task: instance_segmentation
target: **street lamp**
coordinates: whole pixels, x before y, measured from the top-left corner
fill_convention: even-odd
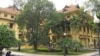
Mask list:
[[[67,22],[65,18],[64,17],[62,22],[63,28],[63,32],[64,30],[63,37],[63,44],[62,42],[64,51],[64,56],[66,56],[68,53],[68,49],[65,42],[66,40],[65,41],[67,33],[66,32],[66,22]]]
[[[64,50],[64,56],[66,56],[68,53],[67,47],[65,43],[63,42],[63,46]],[[64,38],[63,36],[63,41],[64,41],[65,38],[67,34],[66,33],[65,31],[63,34]]]
[[[66,33],[64,31],[63,35],[66,36]]]
[[[99,25],[100,21],[97,15],[96,14],[95,12],[94,15],[94,20],[93,20],[96,25],[97,23],[97,33],[98,39],[98,43],[99,55],[100,56],[100,37],[99,33],[100,35],[99,30]]]

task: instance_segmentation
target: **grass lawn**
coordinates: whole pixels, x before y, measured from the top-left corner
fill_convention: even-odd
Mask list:
[[[38,52],[34,52],[34,50],[32,49],[21,49],[21,51],[17,51],[16,49],[11,49],[11,51],[15,51],[20,52],[29,53],[42,54],[55,55],[63,55],[63,51],[59,49],[58,49],[55,51],[51,52],[46,48],[39,48]],[[76,52],[69,50],[69,55],[77,55],[87,53],[95,51],[93,50],[83,50]]]

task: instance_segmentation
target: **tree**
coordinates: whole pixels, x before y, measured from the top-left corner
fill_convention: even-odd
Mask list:
[[[51,17],[48,19],[47,20],[44,25],[44,30],[48,29],[49,31],[51,29],[53,33],[58,35],[63,33],[61,33],[62,29],[61,31],[62,27],[61,29],[62,25],[62,23],[61,25],[64,15],[61,13],[59,13],[55,11],[55,12],[52,13],[52,17]],[[50,20],[50,18],[51,18],[51,19]]]
[[[44,26],[48,26],[47,25],[51,27],[49,24],[49,23],[52,24],[50,23],[55,24],[56,24],[60,21],[61,17],[60,20],[58,14],[60,13],[57,13],[55,8],[52,2],[51,2],[47,0],[28,0],[24,7],[23,11],[21,11],[21,13],[16,19],[17,24],[18,22],[19,27],[23,28],[26,27],[27,31],[27,39],[29,40],[30,44],[32,44],[34,46],[34,50],[37,50],[38,45],[40,42],[39,43],[40,37],[43,37],[41,36],[40,35],[40,30],[44,29]],[[47,38],[48,36],[44,34]],[[48,32],[49,31],[45,32],[48,33]],[[40,25],[43,24],[42,26]]]
[[[71,47],[72,46],[71,48],[74,49],[75,52],[79,51],[83,46],[81,43],[75,40],[73,40],[72,43]]]
[[[84,12],[84,9],[80,9],[80,13],[78,14],[72,15],[72,18],[70,20],[70,25],[72,28],[77,30],[79,31],[81,30],[77,29],[75,28],[85,27],[83,28],[88,28],[93,25],[89,24],[93,22],[90,21],[93,20],[91,16],[89,16],[91,15],[87,13],[89,12]]]
[[[96,18],[100,19],[100,0],[88,0],[87,2],[86,0],[85,7],[85,11],[89,11],[91,16],[98,17]],[[88,22],[90,25],[91,25],[94,32],[95,33],[99,34],[98,33],[98,29],[100,29],[100,23],[96,24],[93,22],[94,18],[91,18],[93,19]],[[100,20],[99,19],[99,21],[100,21]]]
[[[81,24],[80,19],[78,15],[76,16],[73,15],[73,18],[70,19],[70,26],[74,28],[77,28],[80,24],[80,22]]]
[[[93,11],[94,9],[97,13],[99,11],[100,7],[100,1],[98,0],[89,0],[85,2],[85,9]]]
[[[63,48],[64,56],[67,56],[65,55],[69,53],[69,51],[67,50],[71,49],[69,50],[73,50],[77,52],[78,51],[82,48],[82,44],[76,40],[71,40],[73,39],[66,37],[68,38],[63,37],[59,39],[57,43],[58,43],[58,45],[62,50]]]
[[[5,48],[9,48],[15,46],[16,42],[14,31],[11,30],[7,28],[8,27],[4,25],[0,25],[0,52],[2,52],[2,49]]]
[[[26,2],[27,4],[27,0],[12,0],[14,4],[14,6],[18,8],[19,9],[23,9],[25,4]]]
[[[59,47],[63,49],[64,53],[64,55],[68,54],[68,49],[71,47],[72,43],[72,39],[63,37],[64,38],[60,38],[57,43],[58,43]]]
[[[87,0],[85,7],[87,8],[84,8],[88,11],[93,12],[91,13],[94,17],[93,13],[94,15],[96,12],[96,16],[100,19],[100,1],[98,0],[89,0],[88,2]]]
[[[23,41],[22,40],[19,40],[17,41],[18,51],[22,50],[21,49],[22,44],[23,46]]]
[[[88,11],[93,12],[90,14],[94,14],[92,13],[96,12],[98,18],[100,18],[100,1],[98,0],[88,0],[87,2],[86,0],[85,6],[85,10]]]

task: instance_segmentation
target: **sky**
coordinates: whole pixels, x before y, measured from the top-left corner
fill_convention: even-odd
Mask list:
[[[62,10],[60,9],[64,8],[65,5],[69,5],[74,4],[74,5],[79,4],[81,6],[83,6],[83,3],[87,0],[49,0],[53,2],[57,10]],[[0,7],[7,7],[13,5],[13,4],[12,0],[0,0]]]

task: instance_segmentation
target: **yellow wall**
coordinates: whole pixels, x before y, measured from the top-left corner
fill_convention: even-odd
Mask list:
[[[94,48],[94,42],[93,42],[95,38],[96,41],[96,45],[98,40],[97,41],[97,36],[94,32],[93,34],[93,31],[89,29],[89,31],[88,33],[86,28],[85,27],[85,32],[83,31],[83,27],[81,27],[81,30],[75,30],[80,28],[75,28],[71,27],[71,31],[68,33],[66,33],[71,35],[73,40],[78,40],[76,41],[82,42],[80,43],[84,45],[84,47],[90,48]],[[16,39],[19,39],[19,31],[18,26],[14,21],[15,16],[17,16],[17,15],[3,12],[0,12],[0,24],[8,25],[8,28],[9,26],[9,24],[13,22],[14,23],[13,26],[12,30],[16,31],[15,32]],[[50,29],[50,32],[49,31],[50,35],[50,40],[52,40],[53,36],[53,34],[50,34],[52,33]],[[69,17],[68,19],[66,15],[66,17],[69,21],[70,19]],[[14,16],[14,18],[11,18],[11,16]],[[25,39],[27,42],[26,36]],[[26,32],[25,28],[24,31]],[[4,15],[7,14],[7,16]],[[26,46],[28,46],[27,43]],[[9,28],[9,29],[10,29],[11,28]],[[65,32],[66,32],[66,31],[65,30]]]
[[[97,43],[98,42],[97,38],[98,40],[97,36],[93,31],[94,30],[90,30],[89,28],[89,32],[87,32],[87,28],[85,26],[85,33],[82,26],[81,29],[82,30],[74,30],[79,28],[71,28],[71,33],[70,33],[72,37],[72,39],[79,41],[85,48],[93,48],[97,48]],[[96,46],[94,47],[94,40],[95,38],[95,42]]]
[[[96,47],[95,48],[97,47],[97,42],[98,42],[97,34],[93,32],[93,30],[91,29],[91,27],[88,26],[86,27],[85,25],[85,32],[83,26],[82,26],[79,28],[79,27],[76,27],[76,28],[75,27],[72,27],[70,25],[71,29],[69,33],[72,37],[73,40],[76,40],[79,41],[85,48],[94,48],[94,40],[95,40],[95,43],[96,45],[95,45]],[[73,14],[75,16],[76,15],[77,16],[78,14],[81,14],[77,12],[80,12],[81,9],[77,10],[77,11],[74,11],[64,14],[66,15],[66,18],[67,20],[70,20]],[[89,18],[89,19],[92,18],[91,16],[88,14],[89,16],[86,17]],[[87,31],[87,27],[89,27],[89,32]],[[81,29],[80,29],[81,28]]]
[[[18,26],[14,21],[15,16],[17,16],[9,13],[1,12],[0,13],[0,25],[3,24],[3,25],[7,25],[9,29],[11,29],[15,31],[15,35],[16,39],[20,39],[17,37],[19,37],[19,33]],[[9,27],[11,22],[12,24],[13,22],[13,27],[11,28]],[[13,16],[14,18],[10,17]],[[5,15],[6,15],[6,16],[5,17]]]

